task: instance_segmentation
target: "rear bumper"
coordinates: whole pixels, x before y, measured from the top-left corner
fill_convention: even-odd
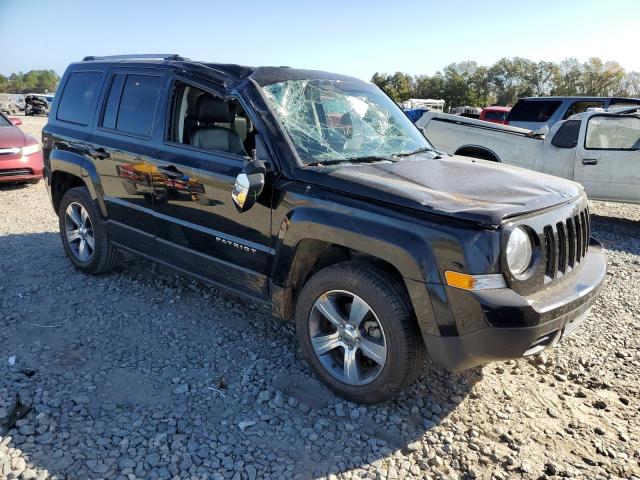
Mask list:
[[[43,179],[43,161],[42,150],[31,155],[8,159],[4,159],[0,158],[0,183],[18,182],[25,181],[33,181]]]
[[[574,331],[587,317],[591,307],[597,298],[606,274],[606,258],[601,244],[591,238],[590,246],[580,268],[571,279],[531,296],[523,297],[509,289],[501,289],[472,292],[472,297],[483,313],[486,327],[461,336],[447,336],[423,335],[427,350],[433,361],[455,371],[462,370],[495,361],[513,359],[534,354],[557,343]],[[499,326],[515,324],[523,326]]]

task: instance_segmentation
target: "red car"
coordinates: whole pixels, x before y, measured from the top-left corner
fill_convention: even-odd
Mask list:
[[[501,124],[505,124],[507,115],[511,109],[511,107],[495,106],[491,106],[483,109],[481,112],[479,119],[490,122]]]
[[[36,183],[43,178],[43,156],[38,140],[32,136],[24,133],[18,126],[23,122],[17,118],[9,118],[0,112],[0,183],[21,182]]]

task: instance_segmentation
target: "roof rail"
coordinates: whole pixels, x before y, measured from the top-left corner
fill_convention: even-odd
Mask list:
[[[98,56],[87,56],[83,58],[83,61],[104,60],[122,60],[145,59],[154,59],[171,60],[180,61],[189,59],[181,56],[177,54],[128,54],[126,55],[120,55]]]

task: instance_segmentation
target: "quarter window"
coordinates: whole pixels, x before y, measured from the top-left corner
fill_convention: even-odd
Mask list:
[[[585,148],[597,150],[638,150],[640,147],[640,117],[636,116],[609,116],[600,115],[591,117],[588,123],[585,142]]]
[[[82,125],[88,125],[94,103],[94,99],[98,90],[102,76],[102,72],[75,72],[70,74],[61,96],[57,112],[57,119]]]

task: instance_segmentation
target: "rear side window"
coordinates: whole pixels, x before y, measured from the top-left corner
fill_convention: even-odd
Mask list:
[[[105,108],[101,125],[106,128],[145,137],[151,136],[156,107],[161,86],[162,78],[157,76],[130,74],[118,74],[113,77],[109,94]]]
[[[519,100],[508,114],[507,119],[510,122],[514,121],[531,122],[546,122],[555,112],[561,104],[561,101],[535,101]]]
[[[102,72],[75,72],[70,74],[61,96],[57,112],[57,119],[82,125],[88,125],[92,110],[102,76]]]
[[[581,122],[580,120],[568,120],[558,129],[551,143],[558,148],[570,149],[577,147],[579,133]]]

